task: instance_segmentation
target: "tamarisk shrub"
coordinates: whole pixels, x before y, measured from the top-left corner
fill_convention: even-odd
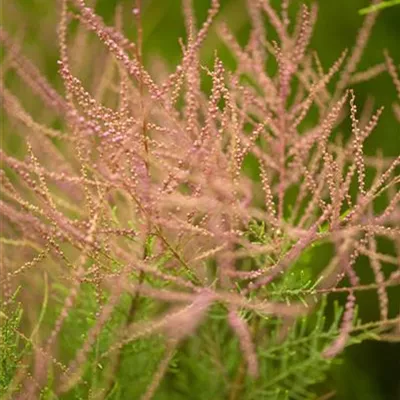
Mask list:
[[[135,43],[124,37],[121,10],[117,9],[115,26],[108,26],[84,0],[60,0],[58,29],[59,57],[58,68],[64,87],[61,95],[23,54],[17,40],[2,28],[0,37],[3,49],[1,97],[5,115],[4,131],[21,138],[18,151],[1,150],[1,216],[2,351],[1,390],[7,398],[227,399],[313,398],[312,385],[323,381],[332,361],[347,345],[366,338],[393,339],[399,336],[400,318],[387,290],[400,282],[399,158],[363,154],[364,141],[378,130],[383,108],[359,104],[353,85],[387,71],[400,100],[398,68],[387,50],[382,55],[382,63],[362,72],[357,69],[378,13],[366,15],[353,49],[339,54],[332,66],[323,66],[310,44],[318,6],[301,6],[294,21],[288,18],[289,1],[283,1],[281,9],[274,9],[267,0],[246,1],[252,28],[244,49],[217,16],[220,1],[212,0],[205,22],[198,26],[190,0],[182,1],[187,34],[180,63],[172,71],[156,58],[148,72],[143,63],[142,3],[138,0],[132,14],[137,29]],[[235,67],[229,70],[216,52],[212,66],[201,65],[200,50],[210,30],[214,28],[235,59]],[[379,320],[363,323],[355,316],[359,292],[369,290],[378,294]],[[30,112],[8,83],[11,75],[17,75],[45,110],[41,116]],[[84,55],[95,34],[102,46],[103,67]],[[357,267],[357,259],[366,258],[374,281],[362,282]],[[337,305],[328,313],[327,294],[344,293],[344,310]],[[88,61],[95,85],[79,73]],[[400,103],[393,104],[393,114],[400,124]],[[201,83],[212,82],[208,92]],[[270,27],[278,40],[270,40]]]

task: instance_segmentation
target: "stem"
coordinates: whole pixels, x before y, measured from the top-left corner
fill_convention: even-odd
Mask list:
[[[243,385],[245,380],[246,374],[246,367],[245,369],[246,363],[244,357],[242,358],[237,371],[236,376],[232,384],[230,392],[228,398],[230,400],[239,400],[242,398],[241,394],[243,390]],[[258,336],[260,319],[255,315],[252,321],[252,327],[254,342],[256,348],[257,340]]]
[[[234,381],[232,384],[231,391],[229,395],[229,400],[236,400],[240,399],[240,395],[242,391],[246,372],[244,359],[242,358]]]
[[[143,50],[142,52],[143,44],[143,38],[142,15],[142,0],[136,0],[136,6],[137,14],[136,12],[137,35],[137,46],[135,47],[136,57],[140,66],[144,65],[143,64]],[[142,116],[142,131],[144,147],[147,158],[145,162],[147,171],[149,171],[148,160],[148,154],[149,152],[147,140],[147,125],[145,115],[143,97],[144,99],[144,87],[142,73],[142,68],[140,68],[139,81],[139,85],[140,105]]]
[[[140,297],[140,292],[139,288],[144,279],[145,275],[143,271],[141,271],[138,279],[139,281],[139,285],[137,290],[134,295],[131,296],[131,302],[127,318],[125,322],[125,329],[134,321],[138,308],[138,304]],[[112,368],[112,372],[111,379],[108,385],[108,389],[106,390],[106,394],[105,399],[112,392],[117,380],[118,371],[120,370],[122,362],[122,349],[120,349],[116,355],[114,360],[114,364]]]

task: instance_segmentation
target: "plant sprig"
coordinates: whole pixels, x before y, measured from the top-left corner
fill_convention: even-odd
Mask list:
[[[364,15],[382,10],[396,5],[400,5],[400,0],[389,0],[383,2],[366,7],[359,10],[359,15]]]

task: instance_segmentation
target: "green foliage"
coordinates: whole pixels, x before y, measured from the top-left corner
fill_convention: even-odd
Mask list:
[[[267,344],[260,352],[260,369],[264,378],[255,384],[250,382],[248,386],[249,393],[247,399],[280,399],[286,396],[291,399],[310,399],[317,396],[309,388],[325,379],[333,360],[324,357],[323,351],[338,335],[342,309],[336,305],[333,321],[327,324],[325,313],[326,309],[326,300],[325,298],[314,316],[300,318],[293,327],[288,330],[287,334],[283,338],[280,323],[272,320],[265,321],[266,340]]]
[[[247,312],[242,315],[253,328],[257,326],[254,336],[256,342],[260,372],[260,379],[247,377],[236,335],[226,323],[227,311],[223,304],[215,303],[196,335],[187,339],[174,354],[162,383],[154,398],[159,400],[176,399],[206,400],[233,397],[232,391],[237,389],[239,398],[245,400],[277,400],[286,399],[303,400],[315,398],[314,386],[325,380],[334,360],[324,357],[323,350],[338,336],[343,308],[335,305],[332,318],[328,321],[327,302],[325,296],[313,314],[299,318],[294,325],[287,325],[278,318]],[[121,298],[111,317],[102,329],[82,368],[82,375],[67,393],[55,395],[55,377],[61,371],[49,370],[47,386],[41,392],[41,400],[95,398],[100,395],[109,400],[139,399],[150,383],[165,352],[165,339],[159,335],[147,336],[127,344],[117,353],[105,354],[125,325],[131,302],[130,296],[125,294]],[[82,346],[91,327],[95,324],[99,309],[99,298],[96,287],[90,284],[84,284],[76,306],[70,312],[60,334],[60,361],[66,364]],[[19,363],[23,354],[28,355],[34,346],[28,345],[22,350],[19,341],[22,309],[15,303],[8,316],[2,311],[2,321],[0,341],[0,381],[2,393],[7,391],[16,374]],[[270,288],[270,295],[275,299],[290,302],[300,299],[305,302],[309,294],[313,292],[316,284],[304,270],[299,268],[286,276]],[[155,313],[155,303],[142,298],[138,317],[145,318]],[[46,309],[47,301],[45,295],[41,315],[46,315],[42,324],[51,323],[55,316]],[[373,336],[360,329],[359,333],[350,339],[347,346]],[[58,293],[60,308],[67,291],[60,284],[52,288]],[[242,369],[244,373],[238,388],[233,383]],[[107,294],[100,296],[100,303],[107,302]],[[115,362],[119,358],[119,367],[115,370]]]
[[[111,317],[103,327],[82,368],[82,377],[70,391],[59,397],[63,399],[88,398],[90,392],[94,395],[107,394],[107,399],[139,398],[151,380],[164,351],[164,343],[160,337],[146,337],[128,344],[121,349],[120,353],[113,353],[108,356],[104,355],[125,327],[131,302],[131,296],[125,293],[122,296]],[[81,291],[77,304],[69,313],[68,319],[62,329],[60,336],[60,353],[65,357],[65,361],[72,359],[82,346],[90,329],[96,322],[100,308],[96,292],[97,288],[89,284],[84,284]],[[143,299],[141,303],[138,318],[145,318],[151,315],[154,304],[149,300]],[[102,304],[108,301],[108,297],[105,293],[99,298]],[[58,293],[62,294],[66,290],[61,286],[57,286]],[[119,367],[115,371],[115,362],[119,359]],[[108,386],[112,380],[112,387]]]
[[[294,326],[286,331],[285,327],[275,318],[262,318],[259,322],[258,333],[258,358],[260,365],[260,380],[245,377],[237,394],[239,399],[248,400],[312,399],[317,397],[317,392],[312,391],[315,385],[325,380],[332,364],[339,362],[325,357],[322,352],[337,336],[340,328],[340,321],[343,309],[336,304],[333,319],[329,322],[326,317],[327,302],[325,298],[315,314],[299,319]],[[161,400],[172,398],[178,400],[183,399],[199,400],[230,398],[234,387],[233,383],[241,366],[241,354],[237,351],[238,345],[237,340],[224,321],[226,314],[221,306],[214,306],[209,317],[200,330],[198,337],[187,340],[176,354],[163,383],[154,399]],[[349,340],[348,345],[359,342],[368,337],[363,332]],[[259,317],[249,316],[250,322]]]
[[[18,331],[22,316],[22,308],[15,300],[16,294],[14,296],[6,307],[1,307],[0,310],[0,397],[2,398],[9,390],[19,366],[23,353],[20,347],[20,338]]]

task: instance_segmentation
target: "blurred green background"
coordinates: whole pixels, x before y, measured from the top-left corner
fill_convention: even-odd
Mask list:
[[[368,342],[347,350],[343,362],[333,369],[330,386],[337,390],[337,398],[353,400],[400,399],[400,345],[393,343]],[[57,19],[57,0],[8,0],[1,3],[1,25],[21,43],[25,53],[61,91],[62,86],[57,73],[56,63],[58,56],[56,29]],[[353,47],[357,32],[363,19],[357,11],[370,3],[366,0],[315,0],[319,6],[319,16],[311,45],[317,51],[325,70],[336,60],[344,49]],[[143,0],[144,56],[146,66],[151,69],[155,55],[165,60],[171,69],[180,60],[181,50],[177,39],[186,37],[180,0]],[[400,152],[400,127],[389,110],[397,95],[388,74],[382,74],[368,82],[356,86],[357,103],[361,105],[371,96],[375,99],[375,107],[384,105],[386,109],[382,117],[379,128],[366,142],[365,148],[366,154],[374,154],[380,148],[386,156],[397,156]],[[361,70],[383,62],[383,48],[388,49],[396,64],[400,64],[400,7],[394,7],[381,12],[366,51],[360,65]],[[248,36],[249,23],[244,0],[221,0],[222,7],[217,19],[225,21],[244,45]],[[113,23],[116,6],[120,5],[123,10],[124,29],[128,37],[135,38],[134,18],[131,11],[134,6],[134,0],[97,0],[95,8],[108,24]],[[212,63],[215,50],[227,65],[232,65],[231,56],[213,30],[202,48],[202,62],[207,65]],[[369,308],[361,314],[365,321],[378,318],[376,295],[371,293],[361,299]],[[9,152],[18,152],[19,141],[4,125],[2,131],[2,146]],[[96,60],[96,54],[91,54],[89,59],[85,61],[82,74],[88,74],[95,69],[103,69],[102,61]],[[196,15],[199,22],[205,19],[210,0],[194,0]],[[40,119],[41,109],[33,96],[26,95],[22,100],[34,115]],[[372,276],[369,266],[359,263],[358,268],[364,282],[370,281]],[[392,292],[392,313],[399,310],[400,293],[396,287]],[[6,79],[18,94],[24,94],[25,88],[12,76]],[[292,0],[293,11],[297,10],[302,1]],[[280,0],[270,1],[279,8]],[[87,3],[94,4],[94,0]]]

